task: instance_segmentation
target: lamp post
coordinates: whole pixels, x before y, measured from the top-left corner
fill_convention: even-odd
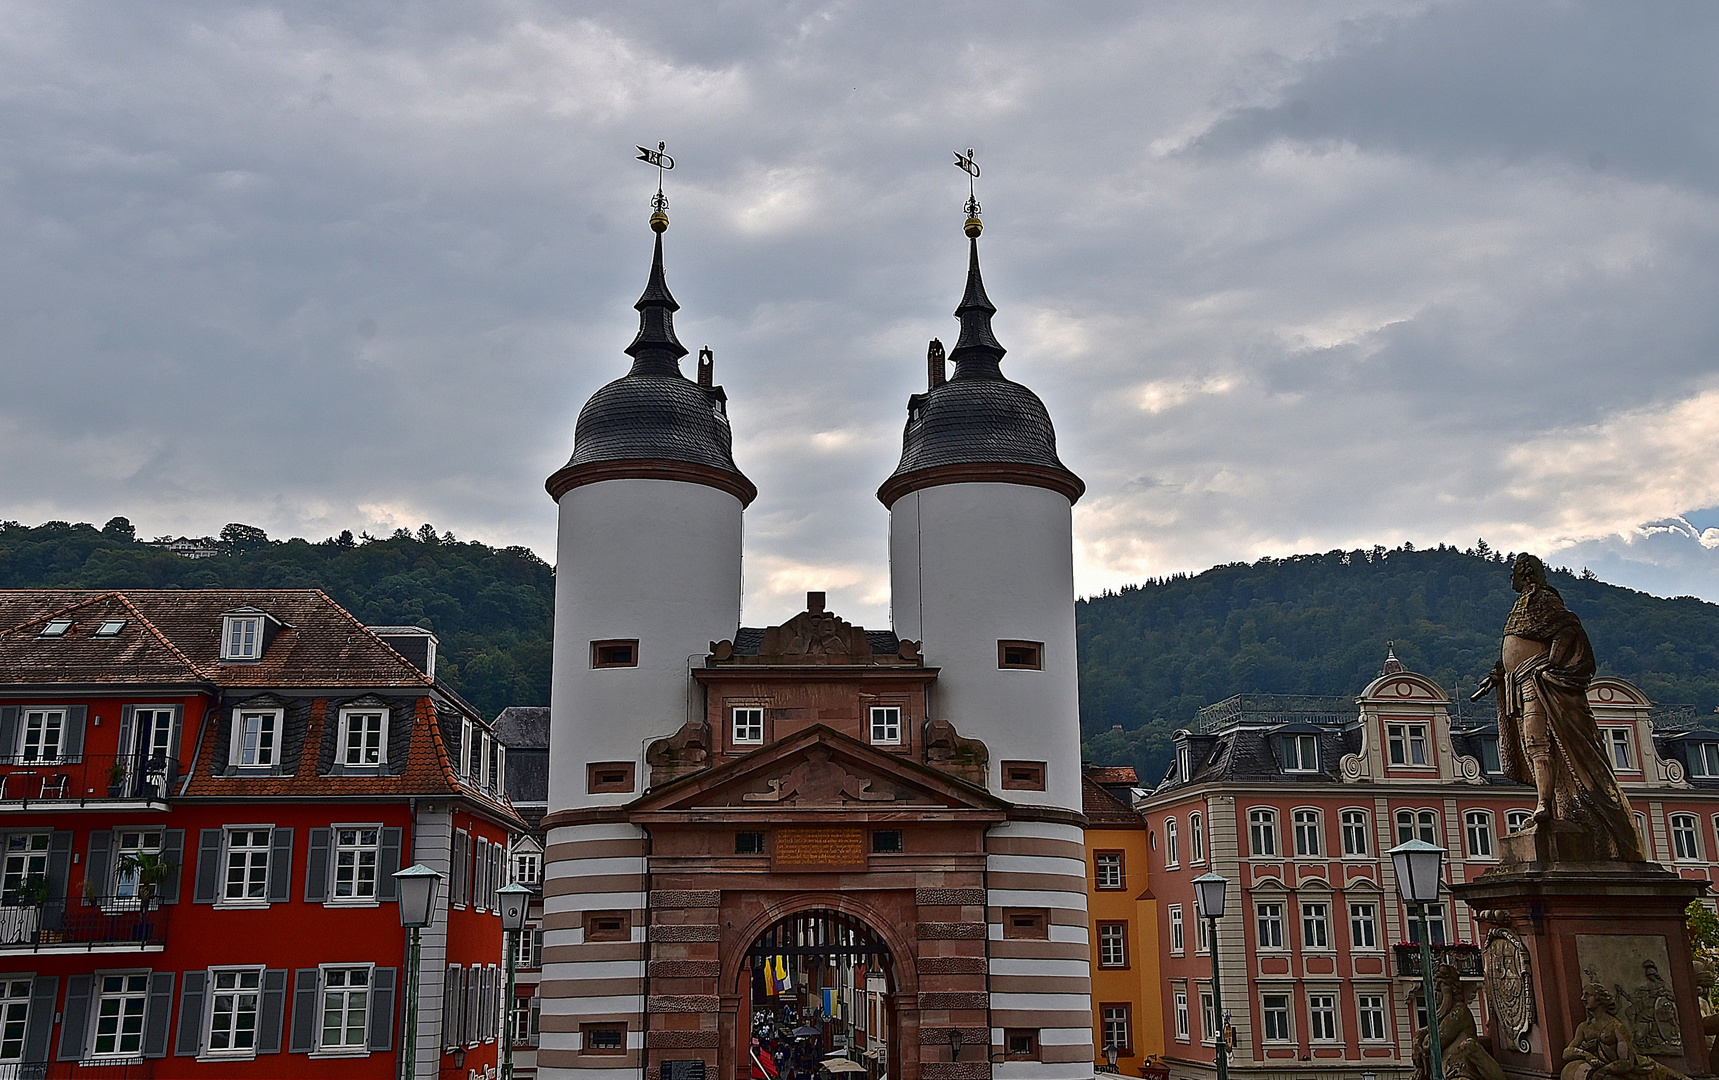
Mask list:
[[[410,931],[407,972],[406,1020],[402,1076],[407,1080],[413,1080],[415,1074],[420,958],[420,930],[431,923],[434,914],[437,888],[442,874],[421,864],[415,864],[394,874],[397,885],[399,913],[402,926]]]
[[[1429,1080],[1443,1080],[1441,1039],[1438,1028],[1428,913],[1428,906],[1438,900],[1445,849],[1417,837],[1390,849],[1399,893],[1405,904],[1413,904],[1419,908],[1420,931],[1419,935],[1423,970],[1423,1003],[1427,1018],[1429,1065]]]
[[[1227,885],[1227,879],[1213,871],[1193,879],[1199,915],[1208,921],[1208,942],[1212,959],[1213,1016],[1217,1021],[1215,1048],[1217,1080],[1228,1080],[1228,1049],[1226,1033],[1222,1021],[1224,1014],[1219,963],[1217,922],[1224,915]]]
[[[1117,1073],[1117,1061],[1119,1056],[1119,1052],[1118,1048],[1114,1042],[1107,1042],[1104,1049],[1104,1055],[1108,1064],[1109,1073]]]
[[[526,927],[531,890],[515,882],[496,890],[500,905],[502,925],[507,938],[506,971],[506,999],[501,1080],[513,1080],[513,1033],[516,956],[521,935]]]

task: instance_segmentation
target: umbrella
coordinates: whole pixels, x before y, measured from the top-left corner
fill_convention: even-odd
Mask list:
[[[866,1067],[858,1063],[844,1058],[839,1060],[826,1060],[821,1064],[824,1069],[832,1073],[863,1073],[867,1071]]]
[[[797,1038],[806,1037],[814,1037],[820,1035],[821,1031],[817,1028],[809,1026],[803,1026],[792,1031],[792,1035]]]

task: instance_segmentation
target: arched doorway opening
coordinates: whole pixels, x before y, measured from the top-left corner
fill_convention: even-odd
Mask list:
[[[785,916],[759,934],[747,950],[741,974],[740,1000],[745,1006],[739,1026],[743,1046],[736,1077],[747,1080],[815,1080],[822,1065],[840,1080],[886,1080],[899,1076],[897,1052],[896,984],[891,952],[884,938],[860,919],[846,912],[811,908]]]

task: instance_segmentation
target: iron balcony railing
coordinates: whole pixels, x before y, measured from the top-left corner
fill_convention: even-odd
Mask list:
[[[0,949],[26,949],[37,950],[95,945],[132,946],[139,947],[166,944],[171,906],[164,906],[158,897],[125,896],[55,897],[37,899],[24,894],[0,895]]]
[[[1201,733],[1215,733],[1239,725],[1262,726],[1289,723],[1306,723],[1330,726],[1341,726],[1354,722],[1359,716],[1359,707],[1353,698],[1329,696],[1253,693],[1239,694],[1199,709],[1195,716],[1193,728]]]
[[[1482,975],[1481,949],[1475,944],[1432,944],[1431,951],[1434,965],[1447,964],[1455,968],[1460,975],[1478,977]],[[1416,943],[1398,943],[1393,948],[1396,964],[1397,977],[1421,977],[1423,973],[1421,946]]]
[[[0,803],[111,800],[167,801],[180,774],[177,760],[160,755],[145,759],[131,756],[81,754],[70,755],[54,754],[16,754],[0,756]]]
[[[112,1059],[88,1058],[83,1060],[61,1061],[0,1061],[0,1080],[147,1080],[153,1076],[156,1060],[147,1058],[118,1058]]]

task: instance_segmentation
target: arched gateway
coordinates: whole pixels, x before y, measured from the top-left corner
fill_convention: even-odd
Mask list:
[[[847,1074],[879,1078],[900,1075],[896,1045],[898,985],[888,941],[862,919],[845,911],[815,908],[784,916],[757,935],[741,960],[739,994],[741,1009],[737,1022],[739,1074],[755,1080],[815,1080],[821,1065],[845,1058]]]

